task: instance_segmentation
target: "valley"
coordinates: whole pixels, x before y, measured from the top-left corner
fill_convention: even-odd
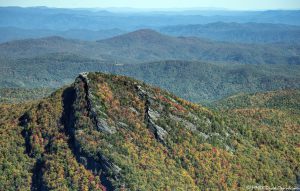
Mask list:
[[[179,8],[167,8],[163,6],[167,1],[156,2],[152,1],[144,7],[127,7],[124,1],[53,1],[35,3],[28,1],[0,1],[0,190],[61,191],[98,191],[199,190],[298,190],[300,183],[300,63],[300,5],[292,0],[283,2],[279,5],[274,1],[246,1],[242,3],[227,1],[221,6],[230,8],[213,8],[222,1],[206,1],[213,6],[203,7],[205,1],[194,2],[201,7]],[[140,5],[148,0],[135,2],[135,6]],[[183,1],[171,0],[179,5]],[[185,1],[186,5],[190,5],[192,1]]]

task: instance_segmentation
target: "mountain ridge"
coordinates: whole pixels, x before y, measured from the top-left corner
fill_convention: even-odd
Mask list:
[[[187,189],[191,190],[214,189],[243,189],[249,185],[296,186],[299,169],[299,153],[296,148],[297,139],[294,135],[300,122],[295,113],[280,113],[272,111],[272,115],[281,116],[282,122],[263,115],[258,119],[254,116],[245,117],[246,113],[219,113],[181,99],[161,89],[150,86],[142,82],[127,77],[100,73],[84,73],[79,76],[71,86],[60,89],[47,98],[38,101],[15,105],[0,105],[1,132],[5,130],[7,136],[0,136],[0,142],[4,158],[0,157],[2,171],[1,177],[9,177],[4,180],[0,178],[0,188],[4,190],[8,188],[39,189],[53,190],[57,189],[94,190],[109,190],[126,189],[130,190],[169,189]],[[8,176],[11,171],[15,171],[14,177]],[[276,128],[280,133],[268,129]],[[20,160],[7,160],[19,157]],[[278,176],[265,176],[276,173]],[[264,124],[268,118],[268,127]],[[13,182],[17,179],[18,183]]]
[[[188,37],[195,36],[199,38],[230,42],[243,43],[247,43],[254,44],[252,43],[264,44],[282,42],[293,44],[299,42],[299,26],[295,25],[291,25],[266,23],[257,23],[249,22],[245,23],[229,22],[212,22],[214,23],[187,25],[172,25],[166,24],[166,26],[156,27],[148,27],[149,29],[154,30],[167,35]],[[7,27],[0,27],[0,42],[7,42],[13,40],[33,38],[38,38],[57,35],[69,39],[74,39],[92,41],[102,40],[121,35],[134,30],[141,30],[141,27],[130,30],[122,30],[115,27],[110,29],[97,29],[93,30],[89,29],[78,29],[74,28],[66,30],[33,29],[25,29],[7,26]]]
[[[4,43],[0,44],[0,57],[14,59],[35,57],[45,55],[51,53],[67,53],[76,54],[80,56],[111,62],[118,62],[124,64],[137,64],[143,62],[149,62],[172,59],[193,61],[198,60],[226,63],[261,64],[299,64],[300,55],[299,54],[299,45],[293,44],[278,43],[270,45],[249,44],[222,42],[205,40],[193,37],[173,37],[164,35],[152,30],[141,30],[104,40],[93,42],[82,41],[65,39],[60,37],[46,38],[30,40],[22,40]]]
[[[256,65],[234,64],[219,64],[207,62],[200,62],[196,61],[192,62],[176,60],[154,62],[138,64],[134,65],[130,64],[122,64],[119,62],[108,62],[95,60],[77,56],[73,54],[50,54],[45,56],[14,61],[1,62],[3,70],[0,71],[0,80],[3,87],[26,87],[24,88],[45,87],[57,88],[71,83],[78,73],[85,70],[92,71],[103,71],[116,74],[130,76],[156,86],[166,89],[187,100],[200,103],[206,100],[209,101],[217,100],[231,95],[240,92],[250,93],[260,91],[267,91],[281,89],[299,88],[299,73],[300,67],[297,65]]]
[[[298,16],[299,18],[299,10],[291,11],[258,11],[224,12],[213,12],[209,15],[200,12],[196,15],[193,11],[191,15],[187,13],[182,15],[160,13],[156,14],[152,12],[143,14],[139,13],[115,13],[99,12],[91,10],[58,9],[52,8],[20,8],[16,7],[12,8],[3,8],[2,6],[0,16],[0,26],[13,26],[31,29],[38,29],[42,28],[47,29],[62,30],[75,29],[73,28],[81,29],[83,28],[92,30],[118,28],[125,31],[132,30],[142,27],[159,27],[168,25],[191,24],[203,24],[220,21],[235,22],[243,23],[251,21],[253,22],[268,23],[281,23],[299,25]]]
[[[223,22],[215,22],[215,23],[192,25],[188,25],[168,26],[160,28],[159,31],[165,34],[176,36],[195,36],[201,38],[211,39],[221,41],[231,42],[246,43],[255,44],[253,43],[264,44],[280,42],[291,43],[293,44],[298,42],[300,37],[300,28],[297,26],[280,24],[264,23],[256,23],[252,22],[246,23],[237,23],[233,22],[229,23]]]

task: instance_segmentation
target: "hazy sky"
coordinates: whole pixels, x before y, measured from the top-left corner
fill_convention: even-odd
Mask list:
[[[88,8],[97,7],[101,8],[114,7],[121,7],[144,8],[192,8],[211,7],[215,8],[238,9],[246,10],[261,9],[300,9],[300,0],[0,0],[0,6],[21,6],[25,7],[32,6],[42,6],[57,7],[80,8]]]

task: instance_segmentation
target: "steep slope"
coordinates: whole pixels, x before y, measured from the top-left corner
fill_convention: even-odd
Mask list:
[[[229,190],[244,189],[248,186],[262,185],[288,187],[296,187],[299,171],[299,115],[290,113],[279,113],[278,118],[271,118],[266,125],[264,120],[249,116],[244,118],[237,116],[211,111],[198,105],[190,103],[162,90],[127,77],[96,73],[83,73],[76,80],[72,86],[61,89],[46,99],[36,102],[20,105],[1,105],[1,123],[0,130],[4,136],[0,136],[0,144],[6,149],[1,149],[1,164],[0,185],[1,190],[8,190],[14,188],[19,188],[37,190],[71,189],[76,190],[116,190],[120,189],[131,190],[197,190],[210,189]],[[274,137],[269,135],[270,128]],[[285,119],[278,123],[276,119]]]
[[[103,190],[98,176],[94,175],[76,160],[68,145],[69,137],[64,133],[63,118],[63,113],[62,90],[59,90],[49,98],[36,102],[14,105],[0,105],[0,114],[1,153],[0,162],[0,190],[65,190],[69,189],[76,190]]]
[[[92,42],[64,39],[60,37],[53,37],[38,39],[31,39],[15,41],[0,44],[0,58],[5,58],[14,59],[38,57],[53,53],[59,54],[66,53],[88,58],[108,61],[112,63],[131,64],[164,60],[183,60],[192,61],[199,60],[233,63],[256,64],[299,64],[300,57],[299,53],[300,48],[300,44],[287,44],[283,43],[271,44],[248,44],[221,42],[201,39],[194,37],[172,37],[164,35],[152,30],[143,29],[108,39]]]

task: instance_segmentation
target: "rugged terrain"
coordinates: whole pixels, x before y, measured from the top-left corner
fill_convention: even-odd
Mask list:
[[[280,107],[285,102],[298,104],[299,94],[287,91],[286,102],[272,101],[277,107],[269,107],[268,103],[255,106],[234,108],[220,106],[211,110],[179,98],[163,90],[127,77],[97,73],[84,73],[77,77],[72,85],[60,89],[47,98],[41,100],[12,105],[2,104],[0,108],[0,170],[0,190],[132,190],[199,190],[210,189],[233,190],[244,190],[247,186],[262,185],[273,187],[296,187],[299,182],[300,169],[299,130],[300,125],[299,108],[290,104]],[[260,96],[265,98],[280,96],[283,91],[277,96],[277,92]]]

